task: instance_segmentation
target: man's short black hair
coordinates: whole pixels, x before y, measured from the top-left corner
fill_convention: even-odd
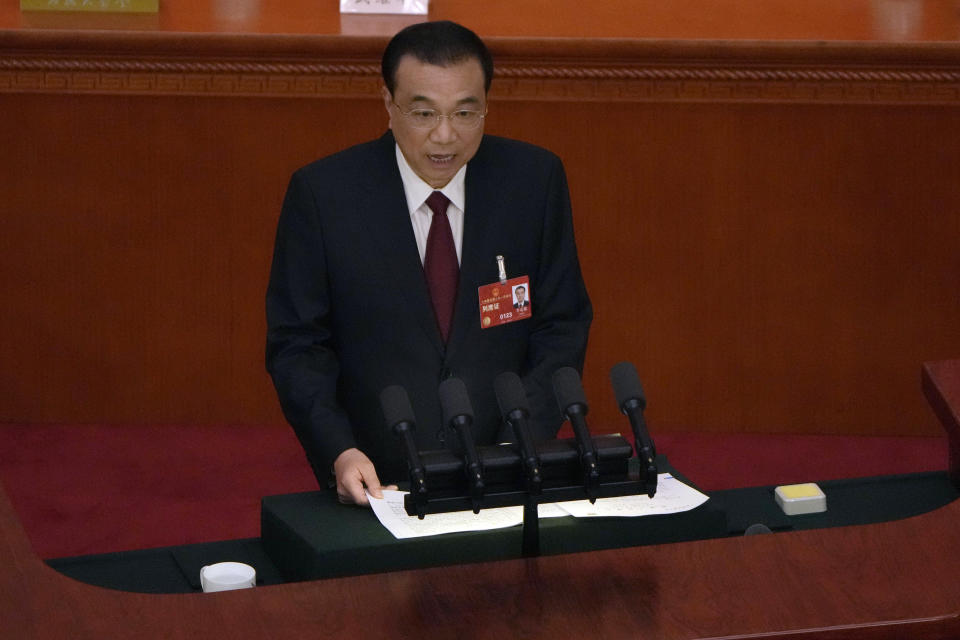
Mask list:
[[[493,61],[488,49],[481,39],[472,30],[450,21],[434,21],[414,24],[403,29],[392,38],[383,54],[381,66],[383,80],[390,94],[394,93],[396,71],[402,56],[411,55],[421,62],[443,67],[474,58],[480,63],[484,74],[484,90],[489,91],[493,73]]]

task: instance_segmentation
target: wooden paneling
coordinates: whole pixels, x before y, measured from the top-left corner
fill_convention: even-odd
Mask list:
[[[594,122],[595,126],[537,126],[546,116],[534,106],[507,128],[507,134],[535,133],[532,139],[558,151],[567,160],[586,277],[597,309],[588,362],[588,396],[608,410],[611,396],[603,372],[620,357],[635,361],[648,388],[651,423],[662,427],[793,432],[933,433],[933,422],[914,386],[914,362],[960,349],[960,250],[960,184],[946,168],[960,166],[958,146],[939,143],[960,134],[960,111],[954,109],[789,105],[697,105],[609,106],[566,104],[558,108],[569,123]]]
[[[595,430],[626,429],[614,407],[605,371],[620,358],[635,361],[648,388],[652,428],[817,433],[933,434],[935,423],[914,384],[917,363],[960,351],[960,250],[960,183],[955,176],[960,154],[960,50],[952,42],[903,44],[526,38],[489,26],[498,67],[487,131],[540,143],[556,151],[567,165],[584,270],[596,309],[585,380]],[[377,94],[377,57],[386,37],[341,37],[318,25],[320,35],[226,34],[0,29],[0,291],[5,307],[0,324],[0,421],[249,423],[282,422],[263,364],[263,297],[280,199],[291,171],[314,158],[380,134],[386,122]]]
[[[265,330],[263,303],[276,219],[288,176],[296,167],[358,139],[378,134],[381,103],[358,103],[348,110],[336,103],[178,98],[20,95],[0,97],[17,117],[3,121],[7,181],[0,218],[0,260],[3,266],[4,329],[9,339],[3,340],[4,421],[260,422],[281,419],[262,361]]]

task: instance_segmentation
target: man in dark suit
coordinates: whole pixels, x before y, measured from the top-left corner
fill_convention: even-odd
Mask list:
[[[547,150],[482,133],[493,64],[484,44],[472,31],[448,21],[409,26],[392,39],[383,56],[383,97],[391,129],[380,138],[316,161],[293,174],[281,212],[266,302],[268,326],[266,360],[283,408],[322,484],[333,473],[341,502],[367,503],[363,488],[380,498],[382,480],[393,482],[406,477],[401,447],[385,424],[377,397],[386,386],[400,384],[408,390],[417,420],[416,442],[421,450],[453,447],[457,438],[443,424],[437,391],[440,381],[455,375],[465,382],[475,411],[474,434],[480,445],[513,440],[501,423],[492,384],[497,374],[509,370],[520,374],[530,401],[532,430],[538,440],[554,437],[563,420],[551,391],[550,375],[561,366],[582,367],[592,311],[578,264],[565,174],[560,160]],[[497,256],[502,256],[511,277],[526,275],[538,296],[536,310],[518,322],[481,326],[478,287],[498,282]],[[442,194],[439,214],[434,210],[438,191]]]

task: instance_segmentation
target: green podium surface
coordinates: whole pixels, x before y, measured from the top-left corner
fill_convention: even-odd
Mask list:
[[[199,568],[206,564],[228,560],[244,562],[257,568],[259,586],[298,581],[516,558],[521,557],[521,527],[399,540],[383,528],[369,509],[337,504],[335,491],[322,491],[263,497],[261,538],[237,540],[48,560],[48,565],[82,582],[120,590],[153,593],[187,593],[199,591]],[[709,501],[686,513],[628,518],[553,518],[540,520],[541,554],[549,555],[741,536],[751,524],[763,524],[775,532],[870,524],[907,518],[936,510],[960,496],[947,471],[823,481],[818,483],[827,496],[827,512],[787,517],[775,503],[772,485],[711,492]],[[660,458],[659,468],[687,481]]]
[[[820,482],[828,501],[827,513],[787,517],[774,502],[773,487],[758,487],[715,492],[706,503],[690,511],[675,514],[633,517],[572,518],[541,518],[539,523],[541,555],[547,555],[680,542],[740,535],[752,524],[764,524],[774,532],[870,523],[903,518],[933,510],[959,497],[945,471],[905,475]],[[333,490],[265,497],[261,504],[261,545],[285,580],[298,581],[516,558],[521,557],[522,527],[404,539],[397,539],[380,524],[370,509],[338,504]],[[664,457],[658,457],[658,468],[690,484],[673,470]]]
[[[334,492],[312,492],[264,498],[262,502],[261,541],[265,550],[286,580],[306,580],[485,561],[521,558],[522,527],[450,534],[397,540],[381,525],[370,510],[338,505]],[[541,555],[547,555],[720,537],[726,534],[726,517],[708,502],[685,513],[627,518],[542,518],[539,523]]]

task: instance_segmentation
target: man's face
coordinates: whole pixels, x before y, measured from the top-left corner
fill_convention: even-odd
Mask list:
[[[525,289],[521,288],[517,288],[516,291],[516,297],[518,304],[522,304],[524,301],[525,293]]]
[[[393,96],[384,86],[382,93],[390,119],[390,126],[401,151],[409,165],[420,178],[435,188],[442,188],[476,153],[483,135],[483,120],[474,128],[454,127],[448,118],[441,118],[436,126],[426,129],[414,127],[401,111],[408,112],[413,109],[432,109],[446,116],[458,110],[486,111],[486,96],[484,90],[484,75],[479,61],[473,58],[444,67],[427,64],[408,54],[401,59],[396,71]]]

